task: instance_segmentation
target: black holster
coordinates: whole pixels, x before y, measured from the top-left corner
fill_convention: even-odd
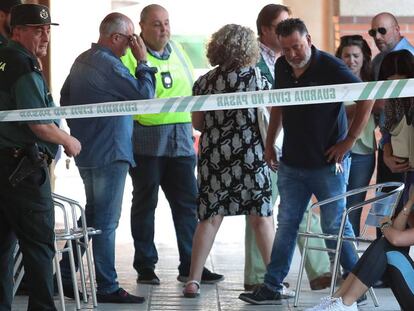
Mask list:
[[[16,167],[12,173],[9,177],[9,180],[12,186],[15,187],[23,180],[32,174],[38,169],[42,167],[46,167],[46,159],[45,154],[40,152],[37,143],[29,145],[22,150],[22,156],[19,162]]]

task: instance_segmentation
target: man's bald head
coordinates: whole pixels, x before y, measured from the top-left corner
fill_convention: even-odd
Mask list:
[[[372,19],[371,26],[370,34],[374,39],[375,43],[377,47],[380,51],[389,51],[393,49],[398,43],[402,37],[400,33],[400,30],[397,19],[391,13],[383,12],[378,14]]]
[[[145,7],[142,11],[140,17],[141,36],[148,47],[153,50],[162,53],[165,47],[170,39],[170,31],[169,16],[168,12],[165,8],[160,5],[156,4],[152,4]]]
[[[143,8],[140,15],[140,22],[143,22],[148,19],[148,17],[153,11],[157,11],[159,10],[167,12],[167,11],[165,8],[160,5],[156,4],[151,4]]]

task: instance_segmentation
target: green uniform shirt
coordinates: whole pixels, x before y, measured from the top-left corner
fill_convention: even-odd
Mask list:
[[[0,47],[5,46],[6,46],[8,41],[7,38],[5,38],[1,33],[0,35]]]
[[[7,46],[0,49],[0,111],[21,109],[42,108],[55,106],[51,95],[44,79],[37,59],[30,52],[17,42],[10,40]],[[0,149],[15,148],[13,147],[21,148],[33,143],[37,143],[40,149],[53,157],[56,153],[58,146],[54,144],[40,140],[30,129],[28,124],[49,124],[55,122],[54,120],[36,120],[38,121],[15,122],[0,122]]]

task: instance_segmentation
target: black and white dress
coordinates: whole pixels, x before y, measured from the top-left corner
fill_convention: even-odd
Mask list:
[[[264,160],[264,148],[257,121],[257,111],[254,107],[246,109],[220,110],[204,112],[204,125],[200,139],[198,162],[198,184],[199,188],[198,205],[198,215],[200,220],[207,219],[215,215],[249,215],[268,216],[272,215],[270,170]],[[253,91],[270,88],[266,80],[261,78],[254,67],[248,67],[230,71],[223,71],[219,66],[199,78],[193,86],[193,95],[201,95]]]

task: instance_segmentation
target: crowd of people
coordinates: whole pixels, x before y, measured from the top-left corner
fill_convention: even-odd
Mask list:
[[[281,303],[295,294],[284,281],[289,271],[296,243],[302,248],[304,242],[296,238],[303,227],[312,199],[323,200],[369,184],[375,168],[377,147],[377,182],[400,181],[407,185],[394,219],[384,219],[377,239],[359,260],[353,244],[346,241],[342,247],[340,260],[345,281],[337,292],[309,310],[357,310],[357,303],[369,287],[382,280],[388,282],[403,310],[409,310],[414,303],[414,296],[408,276],[414,272],[414,265],[406,250],[414,243],[414,229],[407,229],[413,214],[414,191],[409,192],[413,180],[414,154],[414,104],[412,98],[397,98],[388,100],[370,100],[275,107],[260,113],[270,114],[269,126],[264,131],[256,108],[190,112],[170,112],[67,120],[71,135],[60,129],[58,120],[14,122],[0,122],[0,310],[11,310],[13,298],[13,253],[17,240],[23,255],[29,299],[28,310],[56,310],[53,300],[54,213],[47,167],[61,145],[67,155],[74,157],[85,188],[87,224],[103,232],[92,237],[98,303],[143,303],[146,299],[129,293],[118,284],[115,266],[115,235],[120,217],[126,177],[130,175],[133,186],[131,213],[131,231],[134,242],[134,268],[137,272],[136,282],[140,284],[161,285],[161,281],[155,272],[158,256],[154,238],[154,220],[160,186],[165,194],[171,209],[177,240],[179,259],[177,280],[184,283],[183,296],[188,299],[200,296],[200,283],[213,284],[225,279],[223,275],[211,271],[204,266],[224,216],[246,215],[244,292],[238,298],[248,303],[260,305]],[[169,12],[159,4],[150,4],[141,11],[139,22],[141,33],[136,35],[133,21],[122,13],[110,13],[100,23],[98,41],[76,58],[61,90],[60,105],[65,106],[106,102],[227,93],[414,78],[414,48],[401,34],[397,19],[387,11],[374,16],[368,32],[381,52],[373,58],[367,41],[360,35],[342,36],[335,56],[316,48],[304,22],[282,4],[269,4],[262,8],[257,17],[257,37],[253,30],[237,24],[227,24],[216,31],[207,46],[207,57],[212,69],[195,80],[192,64],[184,49],[170,38]],[[48,7],[36,4],[22,4],[20,0],[3,0],[0,7],[0,110],[9,110],[53,107],[54,103],[42,73],[40,58],[46,56],[52,22]],[[342,199],[321,208],[320,216],[312,219],[312,230],[335,235],[338,231],[344,209],[365,198],[365,193],[348,200]],[[330,259],[326,252],[311,251],[307,256],[306,270],[312,291],[327,288],[331,284]],[[65,297],[74,298],[68,255],[63,255],[60,265]],[[345,227],[345,235],[351,237],[360,234],[361,214],[352,213]],[[193,148],[193,128],[201,132],[198,155]],[[30,171],[20,179],[14,180],[26,160],[30,163]],[[274,224],[273,211],[278,196],[277,229]],[[377,144],[374,132],[377,126],[381,131],[381,141]],[[312,240],[313,246],[324,247],[324,241]],[[275,142],[281,135],[284,143],[275,146]],[[334,247],[334,241],[326,241],[327,246]]]

